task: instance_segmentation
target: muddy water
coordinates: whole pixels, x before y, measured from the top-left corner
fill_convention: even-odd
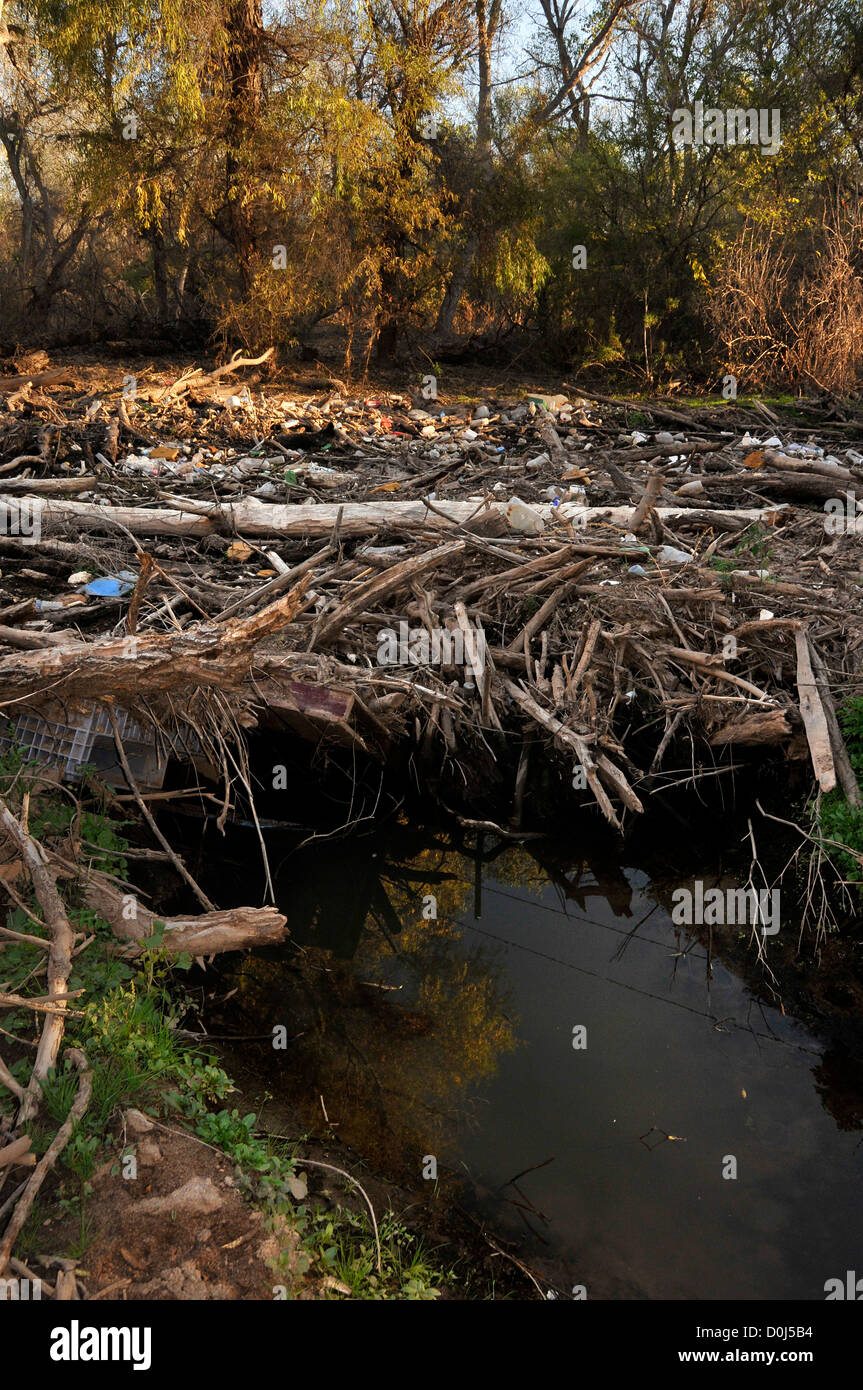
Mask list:
[[[724,961],[738,928],[688,929],[671,922],[672,879],[652,879],[641,867],[594,856],[591,861],[544,842],[502,845],[491,833],[455,844],[447,833],[400,825],[355,843],[314,844],[275,855],[277,899],[293,929],[292,948],[246,959],[232,979],[231,1031],[261,1032],[283,1023],[291,1040],[283,1053],[260,1044],[268,1086],[297,1104],[320,1130],[325,1110],[333,1132],[390,1175],[418,1179],[433,1156],[439,1175],[436,1201],[457,1201],[516,1243],[512,1248],[566,1297],[583,1285],[589,1298],[823,1299],[825,1281],[863,1267],[861,1101],[848,1087],[854,1064],[775,1007],[764,1005]]]

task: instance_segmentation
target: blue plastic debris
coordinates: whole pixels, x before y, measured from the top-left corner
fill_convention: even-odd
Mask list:
[[[84,587],[83,592],[93,596],[112,597],[121,597],[132,591],[135,586],[137,579],[136,575],[126,571],[121,571],[117,576],[104,576],[93,580]]]

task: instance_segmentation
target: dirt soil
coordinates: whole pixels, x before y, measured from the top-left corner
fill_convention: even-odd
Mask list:
[[[80,1263],[79,1278],[88,1299],[130,1300],[273,1300],[276,1285],[287,1285],[291,1298],[319,1298],[312,1281],[306,1282],[291,1268],[299,1237],[283,1223],[279,1231],[269,1230],[261,1211],[251,1206],[238,1192],[231,1161],[203,1143],[140,1117],[136,1124],[151,1123],[152,1127],[139,1135],[131,1131],[132,1119],[127,1119],[125,1148],[122,1131],[118,1134],[116,1156],[97,1170],[87,1210],[93,1220],[92,1241]],[[76,1215],[55,1222],[52,1243],[63,1252],[71,1247],[79,1231]],[[124,1180],[118,1168],[130,1145],[134,1145],[138,1176]],[[278,1269],[279,1256],[284,1249],[290,1252],[287,1268]]]

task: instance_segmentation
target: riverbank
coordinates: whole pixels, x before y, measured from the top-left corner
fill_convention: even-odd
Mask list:
[[[4,1070],[0,1113],[3,1129],[0,1198],[9,1253],[6,1275],[19,1298],[158,1300],[428,1299],[509,1296],[529,1285],[515,1263],[501,1276],[482,1267],[492,1246],[466,1217],[432,1218],[414,1192],[373,1171],[333,1135],[323,1144],[262,1086],[242,1043],[210,1039],[202,1021],[218,977],[188,954],[165,949],[165,918],[132,957],[109,925],[86,905],[87,884],[101,874],[126,889],[142,850],[126,838],[131,823],[105,804],[104,789],[85,784],[72,795],[36,766],[6,758],[2,796],[27,812],[28,834],[53,864],[63,855],[62,903],[75,939],[66,987],[64,1062],[32,1091],[28,1087],[39,1030],[47,933],[37,895],[23,881],[23,864],[7,856],[1,876],[18,905],[3,933]],[[27,1094],[35,1097],[22,1119]]]

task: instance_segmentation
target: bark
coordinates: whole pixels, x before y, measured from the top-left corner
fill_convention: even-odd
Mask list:
[[[74,379],[75,375],[74,369],[61,367],[29,375],[23,374],[0,378],[0,391],[5,392],[19,388],[30,382],[33,386],[51,385],[66,382]]]
[[[260,108],[262,93],[262,48],[263,22],[261,0],[229,0],[226,10],[225,27],[227,42],[224,76],[227,100],[224,132],[225,154],[225,198],[214,219],[217,229],[232,248],[236,258],[242,286],[246,292],[252,287],[252,263],[255,251],[255,234],[252,213],[244,198],[244,149],[248,147]]]
[[[782,744],[791,738],[793,731],[784,710],[776,709],[766,712],[749,712],[744,717],[725,724],[711,734],[708,741],[711,746],[741,745],[746,746]]]
[[[108,922],[117,937],[127,945],[122,954],[129,959],[140,955],[147,939],[153,936],[159,923],[165,924],[159,948],[173,956],[185,953],[198,957],[259,946],[280,944],[288,933],[285,916],[273,907],[241,907],[189,916],[161,917],[150,912],[139,903],[134,903],[134,917],[129,917],[129,897],[120,892],[105,876],[93,872],[83,884],[82,893],[87,906]]]
[[[90,699],[102,696],[132,704],[148,695],[180,690],[236,687],[241,685],[252,665],[255,647],[261,640],[290,623],[302,607],[308,580],[304,578],[295,589],[248,619],[227,623],[203,624],[189,634],[160,634],[146,637],[101,639],[91,643],[75,642],[36,651],[13,652],[0,659],[0,683],[6,700],[25,693],[34,696],[49,686],[51,698],[78,696]]]
[[[80,214],[77,222],[61,244],[51,237],[50,268],[38,287],[34,287],[31,292],[29,308],[34,316],[45,316],[49,312],[55,298],[63,285],[66,271],[80,244],[91,225],[91,213],[86,204]]]
[[[298,505],[269,504],[252,499],[195,512],[157,508],[110,507],[64,499],[44,498],[41,502],[40,519],[43,536],[70,527],[79,530],[111,530],[114,521],[136,535],[205,536],[230,527],[237,535],[328,538],[341,517],[340,534],[344,537],[368,536],[377,532],[409,531],[452,532],[452,524],[478,529],[484,517],[504,518],[507,503],[491,502],[481,510],[475,502],[440,501],[433,512],[422,500]],[[688,508],[656,507],[655,514],[674,529],[709,526],[738,531],[755,521],[767,521],[779,512],[778,506],[734,509]],[[533,508],[547,524],[555,523],[560,540],[570,538],[564,525],[571,521],[576,530],[595,522],[631,529],[632,506],[580,507],[565,502],[555,509],[546,503]],[[11,509],[27,499],[0,496]]]
[[[168,300],[169,294],[166,245],[164,237],[159,229],[154,227],[150,233],[150,238],[153,261],[153,269],[157,324],[161,327],[167,323],[169,318]]]
[[[801,626],[795,633],[797,668],[796,678],[802,717],[810,750],[813,768],[821,791],[827,793],[836,787],[837,777],[827,720],[813,672],[808,639],[805,631]]]
[[[435,342],[442,345],[453,337],[455,316],[468,283],[479,248],[479,238],[473,234],[468,239],[464,247],[457,255],[455,265],[451,273],[437,317],[433,331]]]
[[[466,213],[470,225],[477,208],[484,212],[487,206],[489,185],[493,177],[491,149],[493,74],[492,69],[492,50],[501,19],[502,0],[475,0],[478,78],[478,97],[475,146],[476,180],[469,196]],[[454,320],[467,285],[480,247],[480,239],[476,230],[471,230],[463,247],[457,255],[437,317],[433,333],[434,341],[444,343],[453,336]]]

